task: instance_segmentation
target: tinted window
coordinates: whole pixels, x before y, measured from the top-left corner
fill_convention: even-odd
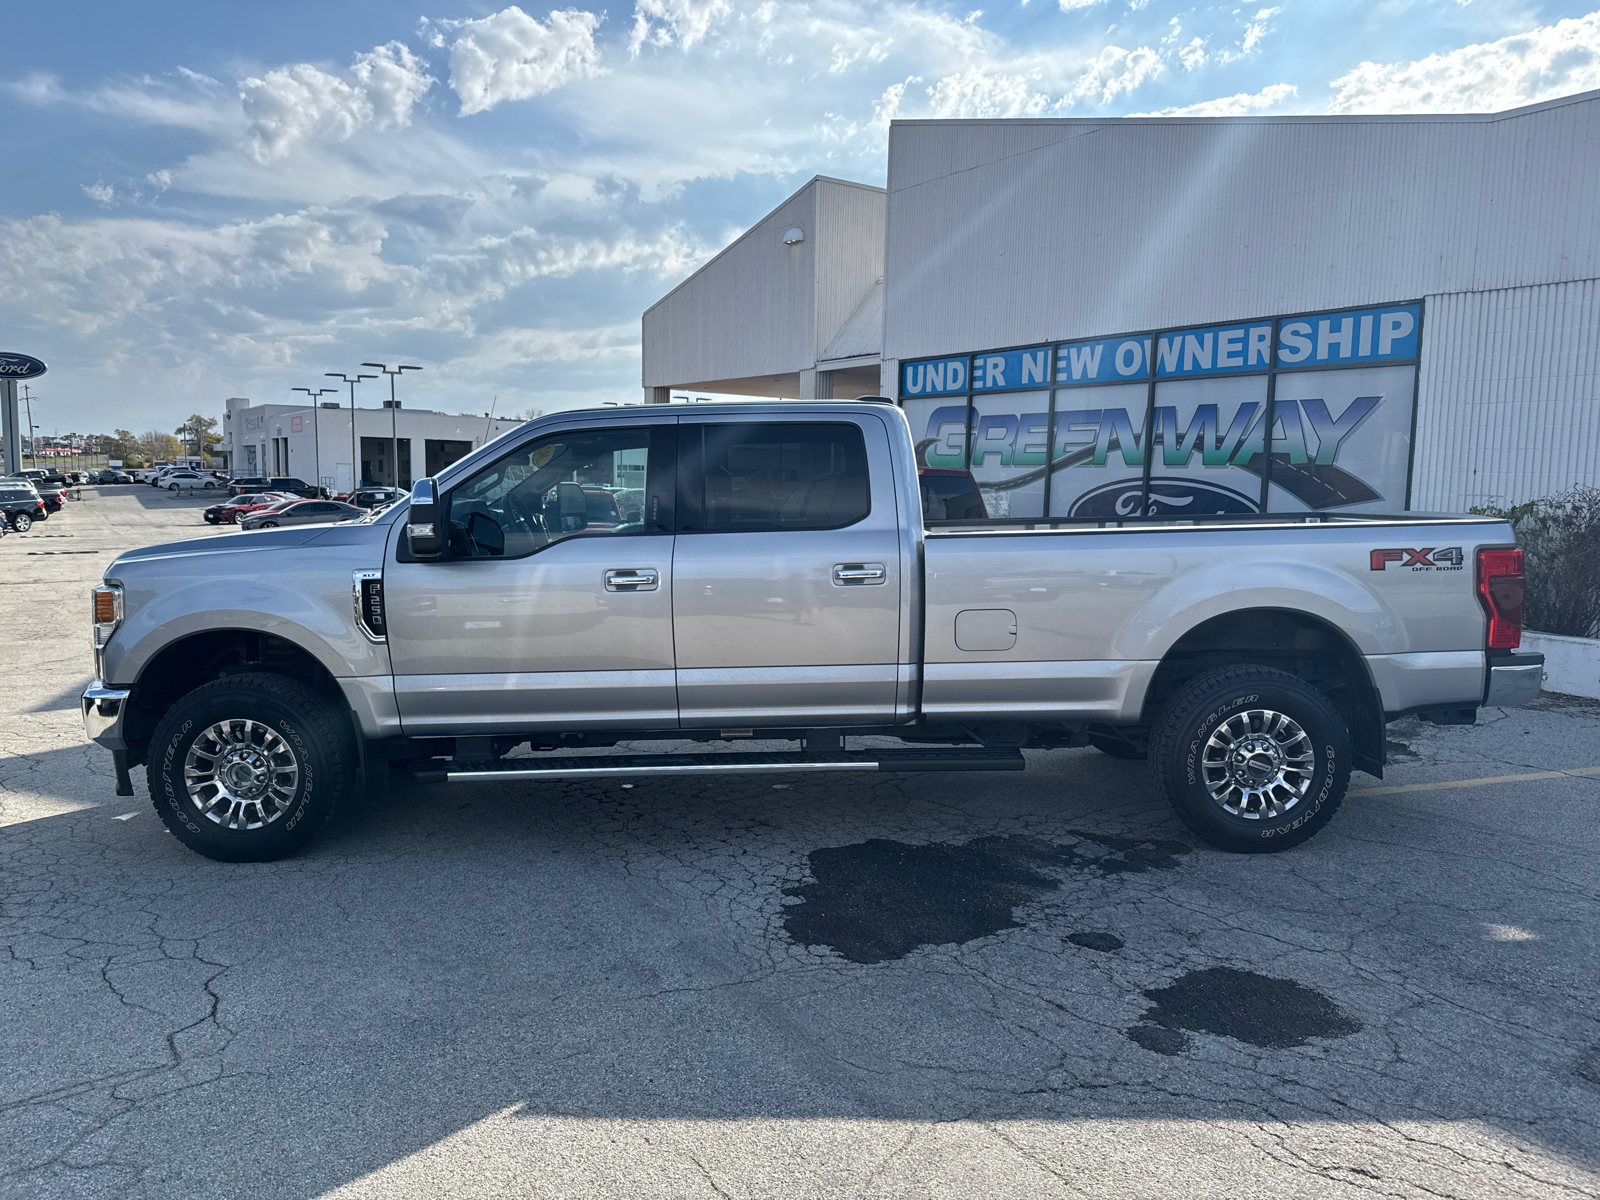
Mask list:
[[[671,532],[670,506],[664,511],[659,494],[667,455],[664,448],[671,429],[656,426],[657,449],[652,453],[652,430],[647,427],[612,429],[582,429],[552,434],[528,443],[474,474],[451,491],[449,499],[449,534],[452,553],[458,557],[523,557],[567,537]],[[631,488],[651,497],[655,511],[648,516],[638,508],[624,512],[612,498],[612,488]]]
[[[965,472],[952,472],[948,474],[923,473],[920,479],[925,520],[986,520],[987,514],[981,494],[971,476]]]
[[[683,528],[689,531],[772,531],[840,528],[865,518],[871,509],[864,437],[855,423],[769,423],[684,426],[680,436],[698,453],[688,486],[698,494],[687,497]]]

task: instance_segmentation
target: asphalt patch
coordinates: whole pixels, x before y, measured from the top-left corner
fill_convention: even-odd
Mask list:
[[[1125,942],[1114,935],[1102,932],[1087,931],[1085,932],[1076,932],[1067,936],[1066,940],[1074,945],[1101,952],[1112,952],[1123,948]]]
[[[1184,1031],[1217,1034],[1265,1049],[1286,1049],[1306,1044],[1313,1038],[1340,1038],[1359,1032],[1363,1026],[1321,993],[1296,982],[1226,967],[1215,967],[1188,973],[1166,988],[1146,990],[1143,995],[1152,1002],[1141,1023],[1126,1031],[1128,1038],[1147,1049],[1167,1055],[1177,1054],[1188,1044]]]
[[[1013,910],[1059,887],[1062,874],[1083,869],[1106,875],[1175,869],[1191,847],[1176,841],[1128,838],[1071,831],[1077,842],[1061,845],[1027,837],[997,836],[956,844],[913,845],[885,839],[815,850],[807,858],[813,882],[784,890],[802,903],[786,906],[783,921],[788,934],[797,944],[828,947],[852,962],[867,964],[900,959],[921,945],[961,944],[1019,926]]]

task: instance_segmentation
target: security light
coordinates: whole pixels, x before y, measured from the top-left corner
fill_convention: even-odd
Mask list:
[[[804,242],[806,235],[804,230],[797,226],[789,228],[782,237],[785,245],[794,245]]]

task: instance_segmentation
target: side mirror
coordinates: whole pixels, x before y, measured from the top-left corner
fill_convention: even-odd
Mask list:
[[[558,515],[562,532],[574,532],[584,530],[587,525],[588,501],[581,485],[569,481],[556,484]]]
[[[419,560],[432,560],[444,557],[446,542],[443,536],[442,522],[445,514],[441,511],[434,482],[430,477],[418,481],[413,488],[404,530],[411,556]]]

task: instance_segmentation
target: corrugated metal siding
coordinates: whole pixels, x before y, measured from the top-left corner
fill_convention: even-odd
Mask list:
[[[817,189],[818,242],[815,252],[816,292],[814,356],[820,356],[859,309],[883,275],[886,222],[885,192],[881,189],[822,180]]]
[[[1594,277],[1600,268],[1600,93],[1505,115],[1477,117],[1280,118],[1203,120],[901,122],[890,128],[885,358],[906,358],[1044,340]]]
[[[1458,511],[1483,502],[1510,504],[1562,492],[1577,483],[1600,484],[1600,279],[1435,296],[1426,298],[1411,507]]]
[[[817,181],[812,181],[779,206],[713,260],[644,314],[642,322],[642,382],[645,387],[677,385],[694,381],[794,371],[812,365],[814,340],[814,259],[818,242],[816,201]],[[781,234],[792,225],[806,231],[806,241],[794,246],[784,245]]]
[[[883,190],[818,176],[642,315],[642,381],[645,388],[794,372],[813,367],[819,350],[834,338],[883,273],[885,198]],[[795,247],[783,244],[782,233],[792,225],[803,229],[807,239]]]
[[[819,361],[856,358],[879,354],[882,346],[883,286],[881,280],[874,283],[867,296],[840,331],[819,355]]]

